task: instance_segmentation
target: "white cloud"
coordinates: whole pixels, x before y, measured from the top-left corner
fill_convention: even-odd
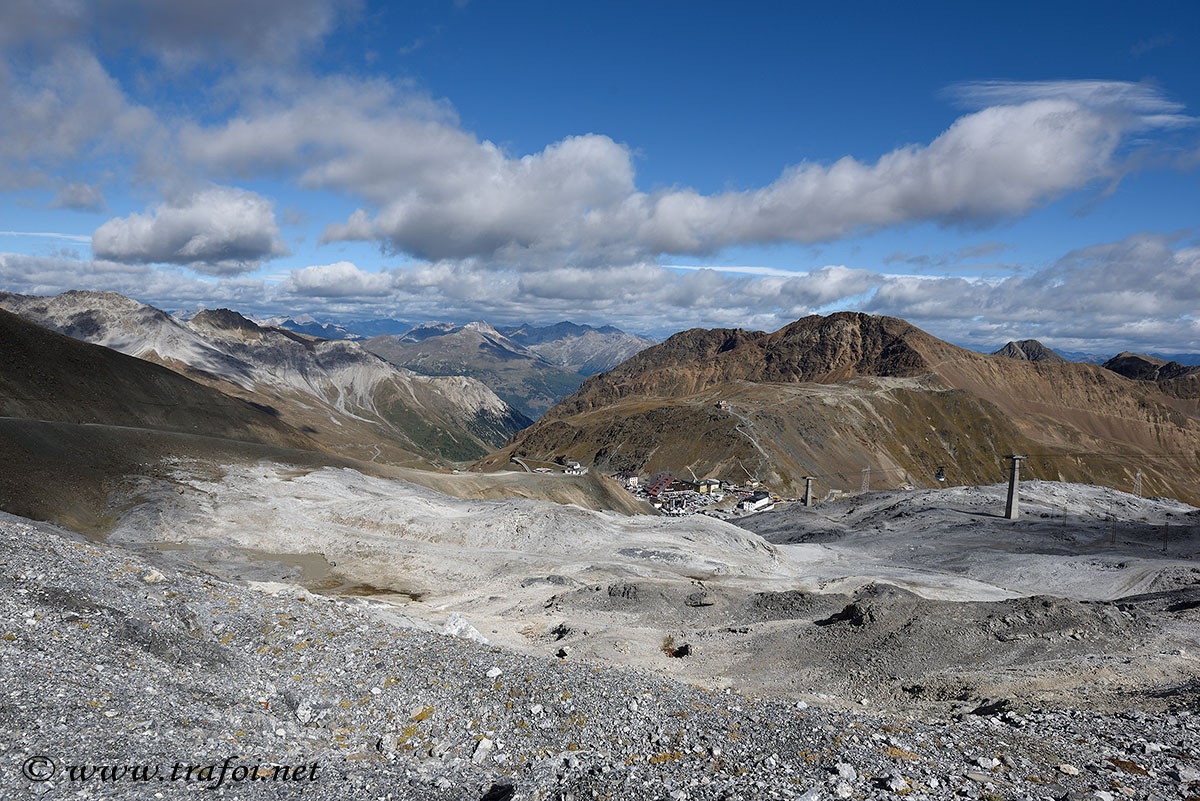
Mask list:
[[[590,269],[566,267],[516,271],[476,261],[444,262],[371,272],[346,262],[297,269],[277,284],[255,279],[204,280],[181,270],[113,262],[0,254],[0,286],[28,294],[50,294],[77,288],[113,290],[168,308],[225,305],[248,313],[285,314],[311,313],[325,320],[370,316],[417,320],[433,319],[548,322],[561,319],[616,324],[628,330],[665,334],[696,326],[774,329],[819,310],[850,308],[901,317],[947,340],[992,350],[1009,339],[1038,338],[1055,347],[1116,353],[1123,349],[1200,351],[1200,247],[1181,243],[1178,235],[1148,233],[1072,252],[1038,272],[985,281],[949,276],[890,275],[840,265],[787,276],[750,276],[706,270],[681,272],[647,263]]]
[[[710,252],[729,245],[785,241],[810,242],[839,238],[859,229],[926,221],[949,223],[992,220],[1024,213],[1108,173],[1112,155],[1125,131],[1118,121],[1068,100],[1035,100],[1020,105],[993,107],[961,118],[927,146],[907,146],[888,153],[871,165],[847,157],[829,166],[804,164],[789,169],[772,184],[757,190],[708,196],[689,191],[669,193],[647,201],[649,212],[639,235],[655,252]]]
[[[1022,215],[1063,195],[1120,173],[1115,156],[1132,131],[1178,120],[1179,105],[1138,84],[1083,82],[972,85],[960,94],[1008,101],[963,116],[928,144],[899,147],[870,163],[847,157],[831,164],[803,163],[785,169],[777,180],[761,188],[707,195],[682,187],[648,194],[637,189],[631,149],[600,134],[569,137],[535,153],[517,157],[462,130],[450,110],[387,82],[323,81],[293,101],[248,110],[219,126],[186,128],[181,136],[184,152],[194,165],[246,176],[258,169],[299,170],[301,186],[358,196],[367,203],[344,221],[327,226],[324,241],[376,240],[391,250],[430,260],[479,259],[520,269],[539,269],[563,263],[591,266],[622,264],[672,255],[705,255],[736,245],[834,240],[863,230],[922,222],[979,224]]]
[[[1014,276],[990,282],[944,277],[938,279],[894,277],[884,281],[865,308],[870,311],[902,317],[957,341],[985,343],[980,328],[1001,345],[1005,339],[1040,338],[1070,349],[1094,348],[1160,350],[1169,349],[1200,350],[1200,332],[1195,311],[1200,307],[1200,246],[1174,246],[1179,236],[1143,233],[1112,243],[1081,249],[1067,254],[1052,265],[1029,276]]]
[[[29,67],[23,61],[0,59],[0,165],[0,188],[19,188],[47,183],[48,176],[71,166],[75,161],[104,154],[113,155],[135,141],[147,151],[158,134],[155,115],[144,107],[130,102],[118,83],[91,53],[81,48],[65,46]]]
[[[293,271],[289,276],[286,289],[301,295],[330,298],[362,297],[383,296],[389,294],[393,287],[392,277],[385,272],[371,273],[360,269],[351,263],[343,261],[327,265],[316,265]]]
[[[287,250],[280,239],[272,202],[255,193],[228,187],[213,186],[184,196],[173,202],[161,204],[142,214],[135,213],[103,223],[93,234],[93,251],[98,258],[139,264],[160,263],[183,265],[209,275],[228,276],[246,273],[257,268],[262,260],[285,254]]]
[[[946,93],[966,105],[981,108],[997,105],[1013,105],[1048,99],[1068,101],[1094,109],[1139,118],[1144,125],[1150,127],[1192,125],[1197,119],[1183,114],[1184,106],[1166,96],[1159,87],[1143,82],[1092,80],[1053,80],[1049,81],[980,81],[957,83],[948,89]]]
[[[199,306],[208,303],[247,307],[263,302],[264,286],[262,282],[242,279],[215,281],[203,279],[182,272],[102,260],[80,260],[58,256],[50,257],[0,252],[0,287],[7,291],[31,295],[49,295],[75,289],[110,291],[117,292],[142,301],[170,308],[186,305]]]
[[[50,232],[31,232],[9,231],[0,231],[0,236],[32,237],[58,239],[89,243],[91,242],[91,237],[87,236]]]

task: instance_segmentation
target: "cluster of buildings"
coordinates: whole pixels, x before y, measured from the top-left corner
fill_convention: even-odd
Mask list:
[[[660,472],[646,479],[635,473],[626,472],[613,475],[634,496],[646,501],[666,514],[683,515],[702,513],[723,518],[772,509],[779,498],[768,491],[757,481],[751,480],[744,484],[713,478],[689,481],[675,476],[668,472]]]

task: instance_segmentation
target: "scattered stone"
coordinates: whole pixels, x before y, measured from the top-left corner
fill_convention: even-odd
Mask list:
[[[478,742],[472,754],[471,761],[475,764],[482,764],[493,749],[493,741],[486,737],[482,737]]]

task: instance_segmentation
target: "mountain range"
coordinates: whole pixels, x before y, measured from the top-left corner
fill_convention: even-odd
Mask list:
[[[484,454],[530,422],[478,381],[460,376],[434,378],[398,368],[371,354],[357,342],[322,340],[280,328],[258,324],[231,310],[205,310],[184,322],[160,310],[112,293],[68,292],[51,298],[0,293],[0,307],[49,329],[162,365],[230,396],[243,399],[303,433],[329,452],[366,460],[373,459],[420,466],[446,460],[469,460]]]
[[[429,323],[412,328],[401,336],[383,335],[370,338],[363,343],[364,348],[396,366],[433,376],[464,375],[480,380],[528,418],[536,419],[556,402],[579,387],[586,376],[611,368],[653,343],[609,326],[595,328],[565,322],[543,327],[524,325],[499,330],[483,321],[465,324]]]
[[[1008,453],[1028,454],[1025,472],[1032,476],[1129,488],[1137,470],[1143,470],[1147,491],[1194,501],[1200,499],[1200,409],[1186,391],[1168,392],[1156,381],[1131,379],[1098,365],[1027,359],[1041,350],[1025,342],[1026,359],[981,354],[946,343],[897,318],[843,312],[803,318],[773,333],[728,329],[683,331],[639,353],[612,370],[586,379],[579,389],[481,463],[484,469],[506,469],[512,456],[535,462],[571,458],[604,470],[673,471],[678,474],[743,479],[753,475],[787,496],[800,492],[805,474],[817,476],[818,490],[858,490],[864,478],[870,487],[933,486],[940,471],[953,483],[987,484],[1004,478]]]

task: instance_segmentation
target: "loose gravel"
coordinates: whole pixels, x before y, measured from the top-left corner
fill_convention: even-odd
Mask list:
[[[1184,707],[1159,714],[1048,709],[1019,713],[1000,705],[945,719],[814,706],[688,686],[634,670],[518,654],[468,639],[401,627],[372,601],[326,598],[295,588],[273,591],[152,565],[138,555],[40,524],[4,516],[0,521],[0,798],[455,799],[877,799],[1183,799],[1200,796],[1200,717]],[[84,780],[78,766],[141,766],[159,770],[148,779],[94,774]],[[235,781],[233,768],[255,766],[270,779]],[[281,779],[275,765],[288,766],[289,778]]]

